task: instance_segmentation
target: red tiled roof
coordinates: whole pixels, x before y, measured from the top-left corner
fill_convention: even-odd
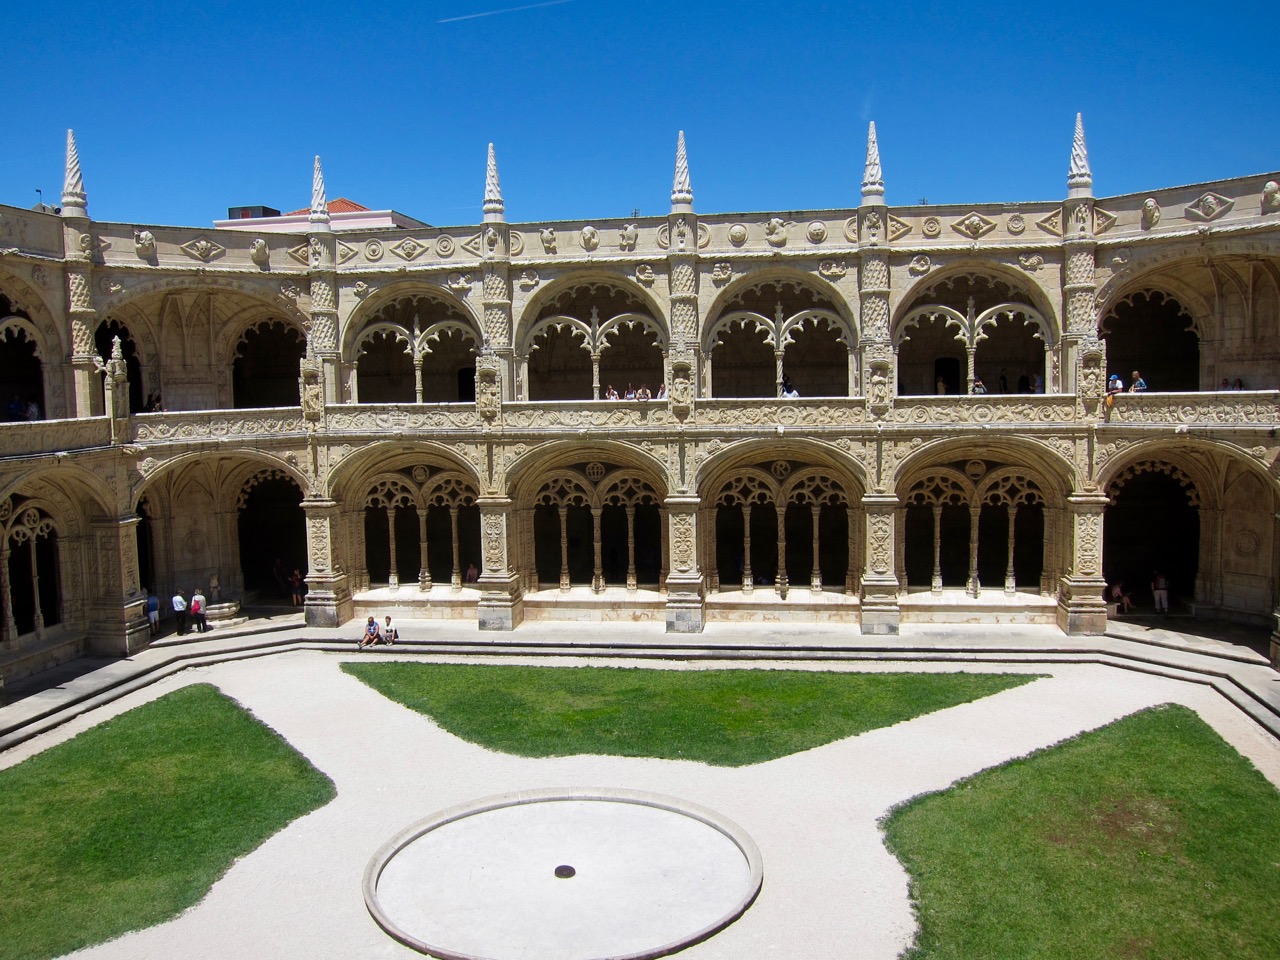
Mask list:
[[[328,202],[328,209],[330,213],[362,212],[371,209],[346,198],[337,198]],[[284,216],[294,216],[306,214],[310,213],[310,207],[289,212]]]

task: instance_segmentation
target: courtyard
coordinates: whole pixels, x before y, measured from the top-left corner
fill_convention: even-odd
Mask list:
[[[724,766],[682,759],[593,755],[522,757],[470,743],[352,676],[380,662],[493,663],[495,658],[448,652],[442,640],[467,634],[444,625],[404,623],[408,643],[371,654],[315,629],[278,632],[278,652],[263,657],[230,651],[272,635],[205,641],[211,662],[174,672],[10,747],[0,758],[6,769],[108,719],[186,686],[209,683],[251,712],[333,782],[337,798],[291,823],[232,866],[199,903],[176,918],[76,953],[84,957],[405,957],[419,955],[389,937],[371,918],[362,893],[365,870],[379,848],[406,827],[444,809],[494,796],[531,791],[633,791],[678,799],[731,820],[757,845],[763,862],[763,887],[739,919],[681,954],[690,958],[850,956],[894,959],[913,946],[919,929],[905,866],[886,848],[883,818],[913,798],[1160,704],[1179,704],[1193,711],[1274,784],[1280,783],[1280,741],[1211,686],[1170,665],[1122,670],[1078,639],[1031,627],[1005,628],[1001,634],[962,628],[894,639],[901,649],[858,660],[846,647],[858,638],[818,627],[804,635],[761,624],[712,631],[701,650],[658,650],[659,633],[647,625],[609,625],[606,640],[621,647],[635,641],[630,656],[563,657],[563,644],[602,640],[598,625],[520,631],[526,650],[514,650],[500,662],[583,669],[642,666],[679,672],[742,667],[851,673],[1018,674],[1030,681],[956,705],[761,762]],[[9,719],[52,691],[0,708],[0,721]],[[501,927],[504,918],[492,914],[470,923]],[[64,693],[91,681],[91,674],[62,685]],[[557,956],[575,956],[568,942]],[[138,657],[163,655],[163,645]],[[1173,658],[1201,656],[1182,649]]]

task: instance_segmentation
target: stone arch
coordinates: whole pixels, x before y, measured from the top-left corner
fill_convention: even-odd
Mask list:
[[[1060,330],[1052,312],[1042,306],[1039,288],[992,265],[971,265],[967,268],[956,267],[919,280],[901,301],[892,322],[891,333],[897,358],[899,389],[903,394],[970,393],[975,378],[982,379],[988,393],[1041,392],[1059,387],[1049,382],[1055,368],[1049,361],[1059,342]]]
[[[699,523],[703,566],[712,594],[726,586],[750,594],[758,586],[769,586],[784,600],[791,586],[803,584],[816,594],[829,584],[854,594],[862,566],[862,535],[866,524],[860,500],[865,486],[860,467],[842,452],[811,441],[761,442],[733,445],[699,466],[697,480],[703,518]]]
[[[593,274],[570,274],[553,282],[528,303],[516,328],[514,338],[520,397],[533,400],[600,399],[615,379],[619,395],[626,390],[626,382],[651,385],[651,394],[665,379],[669,332],[667,319],[648,291],[629,279]]]
[[[962,587],[974,598],[986,589],[1001,588],[1009,597],[1024,589],[1047,595],[1070,566],[1069,524],[1065,509],[1067,495],[1072,489],[1073,470],[1057,453],[1030,440],[996,441],[986,444],[976,457],[971,443],[952,441],[924,446],[907,457],[894,476],[894,489],[899,490],[897,570],[900,583],[908,590],[926,587],[936,595],[947,587]]]
[[[55,319],[55,314],[46,295],[34,285],[16,274],[0,268],[0,315],[19,315],[30,323],[40,346],[42,359],[50,363],[72,352],[71,345],[66,338],[60,324]]]
[[[1099,336],[1106,342],[1108,363],[1129,387],[1132,371],[1139,370],[1151,390],[1192,391],[1200,388],[1202,375],[1200,351],[1201,328],[1182,300],[1168,294],[1155,285],[1138,287],[1114,301],[1099,322]]]
[[[384,440],[368,444],[352,451],[334,464],[329,473],[326,484],[326,494],[341,503],[361,497],[361,491],[371,482],[371,478],[380,474],[414,468],[419,465],[460,474],[479,491],[485,487],[475,465],[467,460],[454,448],[438,441],[415,438],[411,440]]]
[[[953,284],[959,277],[980,276],[986,277],[1022,294],[1022,299],[1007,297],[1001,299],[1009,302],[1021,302],[1034,309],[1041,317],[1045,327],[1047,340],[1056,344],[1062,333],[1062,321],[1055,306],[1055,299],[1036,280],[1025,272],[1008,265],[986,259],[962,258],[912,280],[895,299],[890,320],[890,330],[895,331],[903,318],[920,304],[935,301],[928,299],[931,292],[943,284]],[[980,308],[985,310],[991,303]]]
[[[596,594],[611,586],[657,589],[664,580],[666,567],[665,524],[667,481],[664,469],[651,455],[628,444],[594,440],[581,445],[561,441],[529,452],[510,466],[508,487],[516,508],[514,563],[527,590],[556,586],[563,591],[586,583]]]
[[[279,317],[266,316],[255,320],[244,327],[236,344],[232,368],[232,401],[236,408],[286,407],[300,405],[299,365],[306,353],[306,332],[296,325]]]
[[[703,324],[700,342],[709,373],[707,383],[713,396],[780,396],[784,377],[803,396],[849,396],[855,394],[858,340],[857,326],[840,291],[825,281],[797,271],[772,270],[751,274],[730,285],[716,299]]]
[[[469,306],[440,287],[417,283],[398,285],[373,297],[354,314],[344,329],[342,358],[349,369],[348,386],[354,388],[353,397],[363,402],[474,402],[474,356],[484,346],[484,334]]]

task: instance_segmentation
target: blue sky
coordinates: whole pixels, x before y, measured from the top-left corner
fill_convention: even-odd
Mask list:
[[[47,201],[60,202],[65,129],[75,128],[93,217],[103,220],[204,226],[238,203],[294,209],[309,203],[311,157],[321,154],[330,198],[341,196],[443,225],[479,221],[486,143],[495,142],[509,220],[596,218],[667,211],[677,130],[687,131],[696,207],[701,213],[846,207],[858,204],[867,120],[877,121],[889,204],[1040,200],[1064,196],[1073,116],[1083,111],[1097,195],[1119,194],[1280,169],[1280,71],[1272,3],[964,3],[660,2],[576,0],[515,10],[523,0],[332,2],[77,3],[3,6],[3,111],[9,142],[0,155],[0,203],[30,207],[40,187]]]

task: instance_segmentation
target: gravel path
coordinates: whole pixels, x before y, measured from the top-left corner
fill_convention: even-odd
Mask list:
[[[386,936],[367,915],[361,895],[362,871],[377,848],[399,829],[441,808],[494,794],[533,788],[623,788],[666,794],[712,808],[740,824],[761,847],[765,873],[763,891],[745,915],[718,935],[681,953],[692,960],[739,960],[744,957],[848,957],[853,943],[860,958],[892,960],[912,941],[915,929],[904,870],[884,848],[877,821],[904,800],[1157,703],[1180,702],[1194,709],[1280,786],[1280,744],[1205,686],[1096,665],[1009,666],[1009,672],[1049,674],[1045,679],[974,702],[753,767],[727,769],[690,762],[588,756],[530,760],[492,752],[457,739],[423,717],[382,697],[338,669],[343,655],[299,652],[186,671],[1,755],[0,767],[9,766],[106,718],[189,683],[212,682],[277,731],[337,784],[338,796],[331,804],[292,824],[235,865],[198,906],[168,923],[75,954],[88,960],[276,958],[420,957]],[[938,672],[940,665],[880,664],[822,664],[825,670]],[[662,664],[672,669],[725,668],[716,664]],[[812,665],[774,663],[768,666],[813,669]],[[994,665],[956,666],[984,673]]]

